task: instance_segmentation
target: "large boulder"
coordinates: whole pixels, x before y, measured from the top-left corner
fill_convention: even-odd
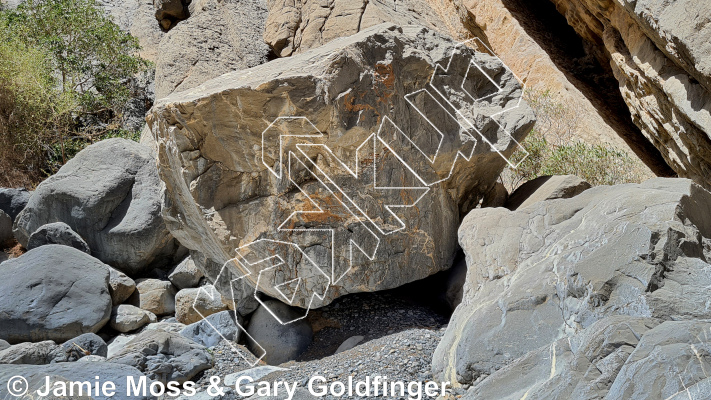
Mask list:
[[[90,248],[84,240],[66,224],[62,222],[45,224],[32,233],[29,237],[26,247],[29,250],[48,244],[56,244],[68,246],[75,248],[88,254],[91,254]]]
[[[482,385],[499,370],[519,360],[519,372],[508,375],[507,386],[522,387],[530,375],[520,368],[534,368],[536,356],[533,352],[556,352],[556,341],[571,338],[593,328],[596,322],[610,317],[623,316],[622,328],[629,329],[634,318],[654,319],[658,321],[707,319],[711,317],[711,310],[706,306],[711,300],[707,287],[711,282],[711,266],[706,261],[711,240],[711,193],[688,180],[656,178],[643,183],[590,188],[574,198],[543,201],[513,212],[502,208],[474,210],[468,214],[459,230],[459,239],[466,256],[468,267],[463,299],[453,315],[446,332],[434,355],[433,370],[436,378],[460,383]],[[614,379],[625,359],[614,365],[612,357],[602,372]],[[630,398],[660,398],[648,387],[650,395]],[[641,329],[632,329],[639,339]],[[535,398],[559,398],[544,396]]]
[[[707,17],[711,12],[711,5],[708,1],[686,0],[669,1],[663,0],[622,0],[605,2],[597,0],[553,0],[559,12],[567,18],[568,22],[585,41],[594,54],[611,66],[620,90],[634,122],[641,130],[648,141],[654,144],[669,165],[682,177],[690,178],[711,189],[711,57],[709,52],[711,40],[711,25]]]
[[[146,330],[135,337],[130,341],[117,353],[109,357],[108,361],[133,366],[146,374],[149,378],[166,383],[170,381],[186,382],[203,370],[211,368],[213,364],[213,357],[204,346],[198,344],[175,333],[158,330]]]
[[[88,243],[94,257],[130,275],[144,272],[151,266],[169,262],[178,245],[168,231],[161,215],[161,183],[156,170],[154,154],[147,148],[135,142],[123,139],[110,139],[99,142],[84,149],[52,176],[38,186],[25,209],[19,214],[15,222],[15,236],[22,245],[26,247],[30,235],[43,225],[55,222],[65,222]]]
[[[534,117],[527,105],[520,101],[521,84],[495,57],[474,51],[424,27],[380,25],[287,59],[280,59],[248,70],[225,74],[192,90],[174,94],[160,101],[147,118],[158,143],[161,176],[167,184],[165,217],[173,234],[189,249],[200,251],[219,268],[204,272],[224,296],[241,301],[254,295],[233,286],[246,281],[271,297],[305,308],[321,306],[346,293],[382,290],[409,283],[450,267],[457,248],[455,231],[463,212],[474,207],[490,191],[514,150],[533,125]],[[259,262],[270,254],[277,254],[285,262],[276,268],[277,261]],[[438,63],[450,68],[438,70],[433,85],[428,85]],[[362,172],[356,177],[347,171],[357,164]],[[469,70],[472,62],[482,67],[481,73]],[[461,113],[460,125],[453,117]]]
[[[74,248],[60,245],[46,245],[30,251],[20,257],[3,262],[0,272],[0,338],[12,343],[27,341],[53,340],[57,342],[62,342],[88,332],[96,332],[108,322],[111,310],[111,299],[108,288],[109,274],[107,266],[98,260]]]
[[[146,382],[146,388],[153,382],[133,367],[121,364],[107,363],[101,363],[99,367],[94,363],[62,363],[39,366],[33,365],[4,365],[0,370],[0,394],[0,398],[28,400],[37,399],[36,390],[46,390],[45,386],[47,377],[49,377],[51,387],[57,382],[95,382],[97,375],[100,382],[115,382],[115,396],[105,396],[101,393],[90,396],[49,396],[40,398],[55,400],[63,399],[72,400],[145,400],[154,398],[147,391],[148,397],[140,393],[129,392],[131,381],[128,377],[132,377],[133,383],[138,384],[142,377]],[[18,397],[9,394],[7,383],[14,376],[23,376],[28,382],[28,394]]]
[[[292,308],[276,300],[267,300],[251,316],[247,330],[249,337],[247,344],[251,352],[258,356],[264,355],[262,360],[270,365],[278,365],[295,359],[307,349],[313,340],[313,330],[305,318],[286,325],[281,322],[292,320],[298,317],[299,313]]]
[[[156,65],[156,98],[160,99],[176,91],[188,90],[222,74],[255,66],[268,61],[269,48],[261,36],[267,15],[263,0],[220,1],[216,0],[193,0],[190,4],[190,18],[172,27],[160,43]],[[160,3],[181,4],[180,0],[156,1]]]

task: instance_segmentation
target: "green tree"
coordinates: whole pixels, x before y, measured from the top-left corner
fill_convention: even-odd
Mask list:
[[[95,0],[27,0],[14,10],[0,10],[0,140],[6,149],[22,155],[10,165],[0,166],[0,184],[14,184],[1,176],[11,170],[13,177],[19,170],[30,175],[28,179],[34,183],[48,173],[52,173],[82,147],[104,135],[117,135],[110,131],[130,95],[128,80],[148,67],[148,62],[136,55],[140,49],[137,39],[124,32],[96,5]]]

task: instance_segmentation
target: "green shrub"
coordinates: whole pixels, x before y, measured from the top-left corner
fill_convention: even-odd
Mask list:
[[[137,133],[127,133],[118,129],[121,110],[130,96],[128,80],[148,66],[148,62],[136,55],[140,47],[136,39],[121,31],[97,5],[94,0],[28,0],[14,10],[0,10],[0,151],[0,186],[32,186],[48,175],[53,173],[82,148],[108,135],[128,137],[135,137]]]
[[[511,161],[515,164],[520,163],[516,169],[509,169],[501,176],[504,184],[510,192],[527,181],[546,175],[576,175],[593,185],[611,185],[624,183],[639,182],[645,179],[644,166],[640,160],[634,158],[624,151],[605,144],[592,144],[572,139],[576,132],[581,112],[571,109],[555,101],[550,92],[542,92],[530,91],[525,98],[537,115],[537,124],[522,144],[528,153],[520,150],[512,154]]]

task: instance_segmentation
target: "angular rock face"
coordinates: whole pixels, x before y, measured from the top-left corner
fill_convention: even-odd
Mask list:
[[[109,357],[108,361],[132,366],[144,372],[149,378],[166,383],[173,380],[183,383],[202,371],[213,366],[213,359],[205,347],[189,340],[177,334],[158,330],[147,330],[135,337],[122,349],[116,354]]]
[[[505,207],[511,210],[515,210],[519,208],[523,208],[541,201],[563,198],[571,198],[592,187],[589,183],[574,175],[556,175],[554,176],[542,176],[525,183],[515,190],[506,201]]]
[[[107,12],[111,16],[113,21],[124,31],[129,33],[138,39],[141,46],[140,56],[154,62],[156,61],[158,54],[158,47],[161,40],[165,35],[156,21],[154,5],[152,0],[97,0],[97,4]]]
[[[271,296],[301,307],[320,306],[343,294],[388,289],[425,277],[450,266],[457,246],[454,233],[463,212],[474,207],[493,186],[506,161],[533,124],[533,114],[520,100],[521,84],[495,57],[471,50],[425,28],[381,25],[288,59],[221,76],[197,88],[168,97],[155,106],[148,119],[159,146],[160,173],[167,186],[165,216],[172,232],[187,248],[198,250],[219,267],[229,261],[222,275],[219,271],[204,271],[224,296],[246,296],[221,284],[239,277]],[[258,261],[276,252],[285,263],[262,263]],[[447,67],[438,68],[432,84],[428,85],[438,63]]]
[[[570,135],[574,139],[596,144],[602,143],[633,152],[658,176],[675,176],[674,172],[666,164],[656,148],[640,133],[638,128],[633,124],[609,67],[601,66],[594,58],[587,55],[581,41],[575,39],[575,31],[565,25],[565,18],[557,14],[554,5],[543,2],[532,3],[525,0],[355,0],[277,0],[269,2],[269,13],[263,37],[278,56],[285,57],[312,49],[340,37],[344,37],[381,23],[417,24],[442,32],[462,41],[475,37],[480,39],[506,63],[514,73],[525,80],[534,98],[539,93],[546,93],[571,114],[565,121],[572,128],[567,133],[552,132],[550,136],[557,139],[558,134]],[[649,177],[655,176],[641,166],[642,173]]]
[[[51,340],[62,342],[87,332],[96,332],[108,322],[111,309],[111,299],[108,288],[109,272],[104,264],[88,255],[71,247],[59,245],[46,245],[30,251],[21,257],[4,262],[0,274],[0,338],[12,343],[27,341]]]
[[[544,376],[532,370],[536,357],[563,349],[554,343],[579,335],[593,335],[597,321],[616,316],[626,318],[624,329],[632,329],[638,339],[642,334],[629,325],[634,318],[655,319],[653,327],[658,321],[708,319],[711,313],[706,305],[711,299],[707,289],[711,267],[707,262],[711,245],[710,193],[688,180],[656,178],[645,183],[591,188],[573,198],[544,201],[513,212],[503,209],[477,209],[467,215],[459,231],[459,240],[466,254],[468,267],[464,295],[434,356],[433,369],[436,377],[462,383],[482,382],[479,394],[486,393],[508,379],[509,388],[522,388],[528,377],[535,380]],[[615,356],[597,367],[604,373],[609,373],[612,382],[627,358]],[[509,372],[508,378],[495,372],[515,361],[520,372]],[[499,384],[486,384],[488,375],[500,377]],[[524,393],[511,392],[511,398],[520,398]],[[652,394],[638,398],[658,398]],[[543,394],[533,398],[550,398]]]
[[[707,18],[711,11],[711,4],[705,1],[687,0],[670,1],[658,0],[552,0],[580,35],[597,48],[598,57],[611,64],[635,123],[662,154],[669,165],[680,175],[711,187],[711,69],[711,24]]]
[[[264,4],[259,0],[237,1],[195,0],[190,5],[190,18],[174,26],[160,43],[156,65],[156,98],[162,98],[174,92],[190,89],[208,80],[226,73],[255,66],[266,62],[270,49],[261,37],[267,14]]]
[[[161,215],[161,184],[156,169],[154,156],[151,150],[137,143],[123,139],[109,139],[89,146],[64,165],[57,173],[40,184],[15,222],[15,235],[19,242],[26,246],[30,235],[43,225],[55,222],[64,222],[87,241],[94,257],[130,275],[145,272],[149,267],[169,262],[178,245],[168,231]]]
[[[284,57],[318,47],[334,39],[353,35],[364,29],[383,23],[389,22],[401,24],[418,24],[432,29],[443,28],[443,22],[432,8],[423,0],[408,0],[406,7],[393,0],[377,0],[373,1],[363,0],[350,1],[330,0],[325,2],[314,0],[277,0],[269,2],[269,14],[264,32],[264,38],[278,56]]]

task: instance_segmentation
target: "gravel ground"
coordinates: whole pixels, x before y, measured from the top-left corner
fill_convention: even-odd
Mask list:
[[[261,380],[272,382],[281,381],[298,382],[300,388],[306,388],[310,378],[316,375],[325,377],[329,383],[336,381],[347,383],[350,376],[356,381],[377,375],[387,377],[388,381],[425,382],[431,380],[431,361],[433,353],[443,334],[449,317],[441,308],[433,307],[433,302],[423,297],[413,296],[410,291],[394,291],[348,295],[338,299],[329,306],[309,312],[308,319],[315,331],[313,343],[299,359],[280,365],[290,370],[271,374]],[[195,381],[202,390],[209,387],[209,377],[218,376],[223,380],[226,375],[248,369],[255,360],[245,347],[238,345],[238,349],[248,356],[248,361],[235,353],[229,343],[223,342],[212,349],[216,366],[203,372]],[[334,355],[337,348],[347,339],[354,336],[364,336],[363,340],[354,348]],[[240,398],[231,390],[227,390],[223,400],[228,400]],[[326,396],[320,398],[329,399],[336,397]],[[339,398],[361,398],[345,396]]]

